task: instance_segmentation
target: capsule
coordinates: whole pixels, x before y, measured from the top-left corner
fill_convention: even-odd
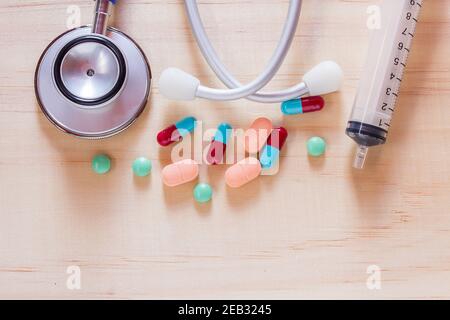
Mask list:
[[[192,132],[196,128],[197,122],[196,118],[192,117],[187,117],[159,132],[157,136],[157,140],[160,145],[165,147],[177,142],[181,141],[185,136]]]
[[[191,159],[187,159],[172,164],[165,167],[162,171],[162,177],[164,184],[170,187],[178,186],[189,182],[194,180],[198,177],[199,173],[199,167],[198,163]]]
[[[264,146],[269,136],[272,131],[273,127],[272,121],[266,118],[262,117],[255,120],[250,127],[250,128],[246,130],[245,135],[245,147],[246,151],[250,154],[257,154]]]
[[[323,109],[325,104],[324,99],[320,96],[309,96],[311,97],[306,97],[299,99],[295,99],[287,101],[282,103],[281,109],[284,115],[296,115],[306,113],[317,112]]]
[[[227,144],[231,136],[232,130],[232,126],[226,123],[221,123],[218,127],[217,131],[210,145],[209,150],[207,154],[207,163],[211,165],[216,165],[222,163],[225,155],[226,149]]]
[[[286,129],[282,127],[273,130],[267,141],[267,142],[263,149],[261,153],[260,158],[261,165],[263,169],[268,169],[272,168],[279,158],[280,151],[281,151],[288,137],[288,133]]]
[[[250,157],[240,161],[236,164],[228,169],[225,174],[225,179],[228,186],[232,188],[237,188],[241,187],[250,182],[254,180],[260,175],[262,170],[260,160],[259,162],[257,158]]]

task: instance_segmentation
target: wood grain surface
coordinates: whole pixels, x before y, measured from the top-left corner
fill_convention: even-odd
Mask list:
[[[51,40],[67,29],[68,6],[80,5],[82,24],[91,23],[93,2],[85,0],[1,0],[0,8],[0,298],[121,299],[174,298],[369,298],[450,298],[450,0],[426,0],[388,142],[385,146],[372,150],[365,170],[357,173],[351,167],[356,146],[344,133],[365,59],[369,32],[366,26],[367,8],[378,2],[366,0],[305,0],[301,21],[292,50],[270,88],[282,88],[295,84],[304,72],[323,59],[335,59],[345,69],[345,84],[341,92],[326,97],[327,107],[323,112],[287,118],[282,116],[278,105],[261,105],[247,101],[220,103],[199,100],[187,103],[173,103],[162,97],[155,81],[146,111],[131,129],[118,136],[104,141],[84,141],[61,133],[44,117],[36,102],[33,85],[34,72],[38,58]],[[156,132],[186,115],[195,115],[208,128],[214,128],[220,121],[228,121],[236,127],[245,128],[258,116],[267,116],[290,131],[289,143],[282,153],[281,170],[277,176],[263,177],[241,190],[229,190],[224,183],[225,166],[201,169],[200,181],[210,182],[215,191],[212,203],[197,205],[192,198],[194,183],[174,189],[164,188],[161,182],[161,168],[170,162],[170,151],[160,149],[155,142]],[[251,81],[266,64],[276,45],[286,16],[288,0],[209,1],[199,1],[206,28],[222,59],[242,82]],[[202,58],[190,31],[182,1],[131,0],[122,2],[116,12],[115,25],[133,37],[148,55],[156,81],[165,67],[175,66],[198,75],[205,84],[222,87]],[[329,142],[326,158],[308,159],[305,144],[311,135],[321,135]],[[107,176],[97,176],[90,169],[90,159],[100,151],[113,157],[113,169]],[[149,179],[134,179],[130,164],[138,155],[152,158],[154,169]],[[369,290],[367,269],[374,264],[381,269],[381,290]],[[66,285],[70,265],[81,269],[81,290],[69,290]]]

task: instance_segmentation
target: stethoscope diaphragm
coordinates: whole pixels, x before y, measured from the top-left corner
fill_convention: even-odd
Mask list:
[[[138,45],[127,35],[114,28],[90,27],[86,26],[71,30],[61,35],[50,44],[40,58],[35,75],[35,91],[40,106],[43,112],[50,121],[60,129],[68,133],[82,138],[97,139],[109,137],[121,132],[130,126],[144,110],[150,93],[151,75],[151,70],[145,55]],[[102,19],[96,17],[96,21],[106,24],[106,14],[104,10],[110,3],[106,0],[98,0],[97,13]],[[94,33],[97,29],[104,30],[104,34]]]
[[[65,46],[58,55],[55,61],[54,68],[54,78],[59,90],[70,100],[80,105],[91,106],[101,105],[111,99],[119,92],[123,85],[126,78],[126,62],[121,52],[114,43],[105,37],[94,35],[88,35],[74,39]]]

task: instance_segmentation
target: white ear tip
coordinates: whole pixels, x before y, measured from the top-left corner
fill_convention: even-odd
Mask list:
[[[341,88],[344,77],[343,72],[341,68],[336,62],[330,61],[324,61],[316,66],[304,75],[303,80],[307,86],[309,90],[309,94],[313,96],[326,94],[331,93],[337,91]]]
[[[194,100],[196,96],[197,90],[200,84],[199,80],[193,76],[179,69],[175,68],[168,68],[162,72],[159,82],[159,88],[161,93],[167,98],[173,100],[179,100],[183,101],[190,100]]]

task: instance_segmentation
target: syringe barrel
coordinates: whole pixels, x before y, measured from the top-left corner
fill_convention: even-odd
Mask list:
[[[379,16],[382,22],[372,30],[367,61],[360,82],[352,113],[347,128],[347,134],[361,146],[372,146],[385,143],[399,92],[404,70],[413,39],[418,16],[422,5],[422,0],[384,0],[379,8]]]

